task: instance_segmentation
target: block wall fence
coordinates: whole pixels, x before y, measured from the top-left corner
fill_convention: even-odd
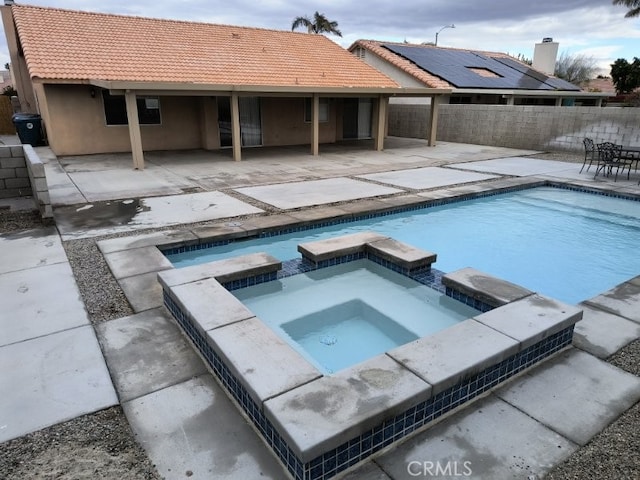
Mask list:
[[[437,140],[444,141],[539,150],[563,151],[583,151],[583,137],[591,137],[596,143],[608,141],[624,145],[640,145],[640,108],[608,107],[568,107],[477,105],[446,105],[439,106]],[[429,127],[430,105],[389,104],[389,114],[388,135],[404,137],[425,138]]]
[[[31,145],[16,145],[14,146],[0,146],[0,198],[21,197],[33,197],[37,206],[40,211],[42,218],[53,218],[52,208],[45,175],[44,165]]]

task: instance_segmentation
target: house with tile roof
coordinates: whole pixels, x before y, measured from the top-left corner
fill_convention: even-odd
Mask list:
[[[240,160],[242,147],[310,144],[312,155],[318,155],[320,144],[349,139],[373,138],[376,150],[383,149],[388,100],[394,96],[437,96],[449,93],[449,89],[431,88],[409,89],[354,56],[322,35],[244,27],[137,17],[21,5],[6,1],[1,10],[22,111],[41,114],[49,145],[57,155],[71,155],[131,151],[135,168],[144,168],[144,150],[211,149],[231,148],[234,160]],[[428,134],[431,144],[435,144],[435,125]]]
[[[452,93],[441,99],[446,103],[457,104],[547,105],[556,106],[569,105],[600,106],[606,95],[601,92],[582,91],[580,87],[553,76],[518,60],[504,53],[437,47],[429,44],[414,44],[387,42],[371,40],[358,40],[348,48],[354,55],[392,78],[401,85],[412,88],[450,88]],[[544,53],[545,42],[552,39],[545,39],[542,44],[536,44],[536,50]],[[555,52],[550,58],[552,73],[555,62]]]

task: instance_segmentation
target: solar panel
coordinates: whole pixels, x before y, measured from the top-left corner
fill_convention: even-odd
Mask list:
[[[470,51],[460,51],[391,44],[385,44],[384,47],[410,61],[420,68],[447,81],[458,88],[515,89],[538,90],[580,90],[575,86],[564,81],[546,76],[534,70],[525,67],[517,62],[501,58],[494,58]],[[478,69],[488,71],[496,76],[482,76],[471,69]]]
[[[580,91],[579,87],[571,83],[559,78],[546,76],[543,73],[528,67],[512,59],[504,57],[492,57],[497,61],[505,64],[510,67],[535,78],[540,77],[541,81],[549,85],[555,89],[559,90]]]

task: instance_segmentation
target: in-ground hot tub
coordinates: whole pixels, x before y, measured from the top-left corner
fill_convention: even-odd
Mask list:
[[[366,259],[361,259],[232,291],[234,295],[266,324],[323,373],[333,373],[409,342],[452,326],[475,315],[478,311],[420,282]]]
[[[159,273],[158,277],[163,287],[165,303],[229,394],[235,399],[280,460],[295,479],[323,479],[331,477],[391,444],[570,344],[574,325],[582,316],[581,310],[467,268],[447,275],[430,268],[434,255],[370,232],[366,232],[298,246],[305,260],[296,264],[297,271],[281,273],[282,263],[266,254],[255,254]],[[436,288],[449,296],[474,307],[475,314],[457,324],[385,351],[369,359],[330,374],[324,373],[280,337],[229,291],[271,281],[303,270],[311,271],[364,259]]]

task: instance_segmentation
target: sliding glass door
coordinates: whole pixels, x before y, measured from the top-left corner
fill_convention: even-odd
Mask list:
[[[262,146],[261,114],[259,97],[239,97],[239,107],[241,144],[243,147],[258,146]],[[218,111],[218,119],[221,147],[231,147],[232,145],[230,97],[217,97]]]

